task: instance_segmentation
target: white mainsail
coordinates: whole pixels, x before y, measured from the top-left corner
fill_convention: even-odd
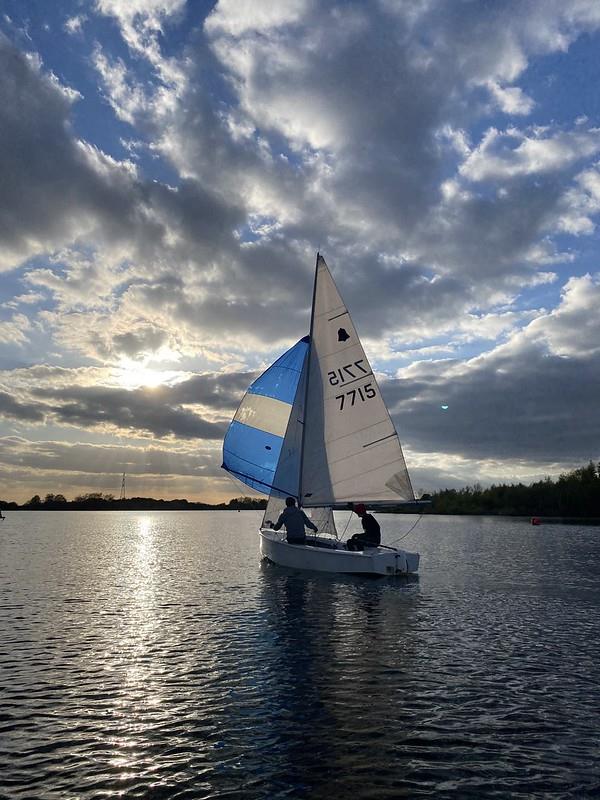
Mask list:
[[[359,501],[367,503],[394,503],[415,500],[398,436],[349,314],[323,258],[318,255],[315,282],[311,328],[301,475],[301,504],[306,507],[331,505]]]

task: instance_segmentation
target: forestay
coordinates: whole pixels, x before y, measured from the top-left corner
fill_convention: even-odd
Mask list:
[[[324,259],[319,255],[315,280],[313,315],[311,330],[311,349],[308,361],[308,388],[306,397],[304,447],[301,477],[302,506],[323,506],[360,500],[365,503],[414,501],[414,495],[399,440],[388,411],[347,309],[340,296]]]

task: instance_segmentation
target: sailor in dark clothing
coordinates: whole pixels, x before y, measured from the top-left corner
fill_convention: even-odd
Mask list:
[[[366,547],[375,547],[379,546],[381,540],[380,527],[378,523],[372,515],[367,512],[366,507],[362,504],[357,504],[353,506],[353,510],[361,519],[363,529],[363,533],[354,535],[347,541],[347,550],[356,551],[362,550]]]
[[[286,497],[286,507],[273,527],[274,530],[278,530],[285,525],[287,536],[287,542],[295,544],[306,544],[305,525],[315,532],[317,532],[317,528],[301,509],[296,507],[296,502],[294,497]]]

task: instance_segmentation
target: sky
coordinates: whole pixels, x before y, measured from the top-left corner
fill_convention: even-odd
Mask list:
[[[378,0],[355,2],[228,0],[2,0],[0,15],[0,498],[22,502],[36,494],[119,493],[125,471],[127,495],[218,501],[248,493],[220,469],[222,437],[244,391],[257,374],[308,331],[316,250],[324,255],[354,320],[398,430],[415,490],[534,480],[600,459],[600,269],[598,257],[600,194],[600,6],[596,0]]]

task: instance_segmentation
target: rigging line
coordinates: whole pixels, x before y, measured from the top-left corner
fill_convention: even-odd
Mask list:
[[[314,325],[316,297],[320,254],[317,250],[315,267],[311,311],[309,334],[309,345],[303,363],[303,370],[305,370],[305,379],[302,415],[305,422],[307,418],[307,409],[309,394],[309,384],[313,345]],[[300,464],[299,469],[298,504],[301,508],[303,496],[304,461],[306,434],[306,424],[303,424],[301,430]]]
[[[391,545],[394,545],[399,542],[406,538],[415,528],[421,520],[424,512],[421,512],[417,519],[408,531],[400,537],[392,542]]]
[[[351,510],[348,517],[344,530],[339,538],[340,541],[343,541],[346,534],[347,529],[352,518],[353,510]]]
[[[229,474],[234,476],[239,480],[242,478],[247,478],[252,481],[266,487],[270,492],[263,492],[252,485],[250,488],[260,491],[264,494],[271,494],[271,490],[274,490],[281,493],[281,494],[289,496],[289,492],[273,484],[269,484],[254,477],[246,474],[239,471],[233,470],[225,466],[221,467]],[[245,481],[241,481],[246,485],[249,486]]]

